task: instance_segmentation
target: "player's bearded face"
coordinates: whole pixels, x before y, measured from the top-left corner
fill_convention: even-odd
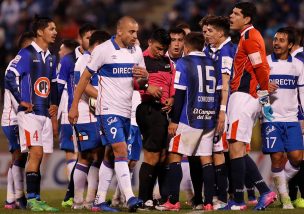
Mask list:
[[[46,43],[51,44],[49,43],[54,43],[56,38],[57,33],[55,24],[54,22],[50,22],[48,25],[48,27],[43,30],[43,34],[42,36],[46,42]]]
[[[275,54],[276,54],[278,58],[283,55],[286,56],[288,55],[289,49],[290,48],[292,47],[292,43],[289,43],[288,40],[288,35],[284,33],[276,33],[273,40],[273,50]]]
[[[138,25],[137,23],[127,23],[127,25],[122,28],[121,31],[121,40],[123,44],[127,47],[133,47],[136,43],[137,41]]]

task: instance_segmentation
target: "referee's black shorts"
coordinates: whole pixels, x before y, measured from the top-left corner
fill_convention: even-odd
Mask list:
[[[160,152],[167,147],[168,125],[168,121],[166,113],[161,110],[162,106],[161,104],[152,102],[143,102],[137,107],[136,114],[136,120],[141,132],[143,139],[143,148],[149,152]]]

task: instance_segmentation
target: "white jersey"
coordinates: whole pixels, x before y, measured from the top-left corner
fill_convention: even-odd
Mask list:
[[[301,91],[304,87],[304,68],[303,63],[299,60],[290,56],[289,56],[287,60],[281,60],[276,58],[274,54],[267,56],[267,60],[270,66],[270,73],[269,82],[275,82],[279,87],[274,93],[270,94],[270,100],[274,118],[271,122],[297,122],[298,120],[297,116],[298,112],[298,103],[299,105],[298,96],[298,89]],[[265,118],[263,122],[266,122]],[[301,101],[302,99],[300,95]]]
[[[139,91],[135,91],[133,92],[132,101],[132,106],[131,121],[131,125],[136,126],[138,126],[136,120],[136,111],[137,107],[141,102],[141,97]]]
[[[4,103],[2,116],[1,121],[1,126],[8,126],[17,125],[17,115],[18,103],[10,91],[6,88],[5,87],[4,98]],[[16,81],[18,85],[19,83],[19,77],[16,77]],[[7,68],[9,68],[11,64],[12,61],[11,61],[8,66]],[[7,71],[6,69],[5,74],[6,76]]]
[[[114,35],[112,38],[99,45],[93,50],[90,61],[87,66],[88,69],[92,74],[98,72],[100,78],[100,82],[98,90],[98,96],[96,110],[96,115],[102,115],[113,114],[129,118],[131,117],[132,100],[133,90],[133,76],[132,69],[135,64],[145,68],[144,60],[141,48],[138,46],[131,48],[120,48],[115,41]]]
[[[79,124],[95,122],[97,121],[96,117],[90,112],[89,103],[89,99],[90,97],[84,93],[83,93],[79,102],[78,108],[79,116],[77,122],[77,124]],[[90,59],[90,53],[86,51],[83,55],[79,57],[75,65],[74,71],[75,85],[77,88],[77,85],[81,76],[83,73]],[[98,81],[96,81],[96,84],[92,84],[98,91],[98,84],[97,86]],[[96,73],[92,76],[98,78]]]

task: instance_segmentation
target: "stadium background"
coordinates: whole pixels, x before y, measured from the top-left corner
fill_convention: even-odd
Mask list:
[[[166,29],[181,23],[188,23],[192,31],[200,31],[199,22],[205,14],[229,15],[233,5],[237,1],[231,0],[155,0],[151,1],[139,0],[2,0],[0,12],[0,82],[1,86],[0,109],[2,115],[3,99],[3,81],[5,69],[8,63],[17,53],[16,45],[18,38],[21,33],[30,29],[30,23],[35,14],[52,17],[56,23],[58,35],[55,43],[51,48],[52,53],[57,53],[59,48],[60,42],[63,38],[77,39],[78,29],[82,24],[88,22],[93,23],[98,27],[111,33],[115,33],[115,23],[122,15],[129,15],[134,17],[140,24],[139,40],[143,49],[147,48],[147,40],[152,31],[158,27],[162,27]],[[268,52],[271,52],[271,41],[274,34],[279,27],[290,25],[302,28],[304,27],[304,0],[258,0],[255,1],[258,11],[255,23],[255,27],[259,29],[264,37]],[[51,188],[61,188],[66,186],[64,153],[57,149],[54,154],[46,158],[42,171],[43,176],[42,185]],[[269,157],[263,155],[259,152],[260,146],[260,137],[258,125],[255,129],[252,141],[253,143],[253,151],[252,156],[256,161],[262,173],[268,182],[270,181],[269,171],[270,168]],[[3,134],[2,130],[0,130],[0,188],[6,186],[6,177],[10,159],[6,139]],[[56,140],[55,147],[58,148],[58,140]],[[137,180],[134,180],[134,185],[137,186]]]

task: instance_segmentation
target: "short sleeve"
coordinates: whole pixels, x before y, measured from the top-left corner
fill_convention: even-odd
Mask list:
[[[183,64],[183,59],[181,59],[177,61],[176,68],[175,76],[174,81],[174,87],[175,89],[186,90],[187,88],[187,74],[185,68]]]
[[[106,46],[107,42],[105,42],[95,47],[94,50],[93,50],[88,63],[87,66],[88,71],[92,74],[97,72],[104,63],[106,54],[107,54]]]
[[[30,55],[29,51],[25,49],[21,49],[14,59],[13,59],[11,64],[10,65],[8,69],[9,70],[15,73],[16,76],[20,76],[22,75],[30,72],[30,64],[31,60],[30,59]]]

